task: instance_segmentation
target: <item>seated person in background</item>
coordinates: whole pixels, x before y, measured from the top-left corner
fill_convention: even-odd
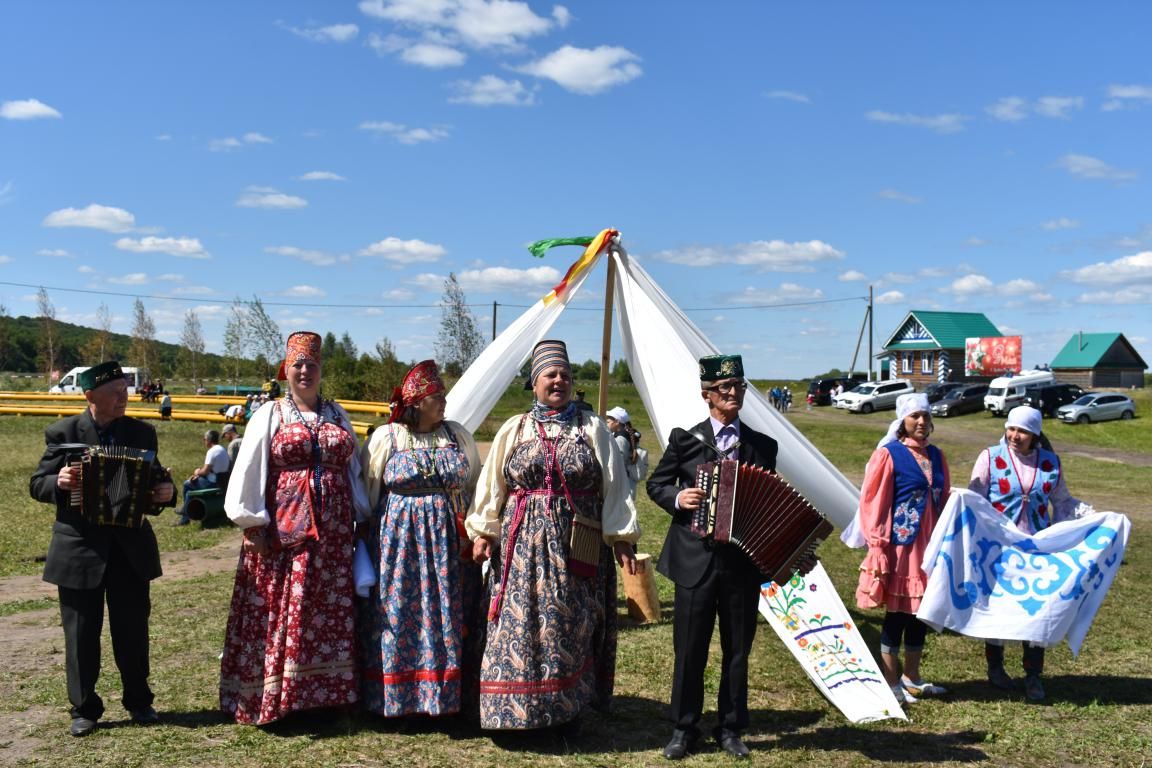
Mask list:
[[[225,420],[232,421],[246,421],[246,408],[244,404],[232,404],[234,405],[227,406],[224,412]]]
[[[220,476],[230,470],[231,464],[228,454],[224,447],[219,444],[220,434],[214,430],[208,430],[203,437],[204,444],[207,450],[203,465],[195,469],[191,475],[183,484],[183,494],[184,498],[179,519],[175,525],[187,525],[190,521],[187,512],[187,495],[192,491],[221,487]]]
[[[593,406],[585,401],[585,390],[581,389],[577,389],[575,392],[575,397],[573,401],[574,404],[577,409],[590,413],[594,411]]]
[[[230,461],[230,466],[235,464],[237,454],[239,450],[242,440],[234,424],[229,423],[224,426],[221,432],[221,438],[225,441],[226,451]]]

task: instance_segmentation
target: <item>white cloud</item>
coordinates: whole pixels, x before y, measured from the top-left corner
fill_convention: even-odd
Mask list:
[[[989,241],[985,239],[974,236],[967,238],[964,242],[964,246],[976,248],[983,247],[989,245]]]
[[[1046,117],[1060,119],[1067,119],[1071,110],[1078,110],[1083,108],[1083,97],[1063,97],[1047,96],[1039,98],[1034,108],[1037,113]]]
[[[554,7],[551,20],[534,13],[526,3],[515,0],[363,0],[358,6],[361,12],[368,16],[393,22],[409,27],[450,36],[473,48],[516,48],[525,39],[543,34],[555,27],[564,27],[572,16],[564,6]]]
[[[157,276],[155,279],[162,282],[181,282],[185,279],[183,275],[175,273],[166,273]]]
[[[890,305],[902,303],[905,301],[905,295],[901,292],[897,290],[891,290],[874,297],[874,303],[884,305]]]
[[[217,152],[226,152],[236,150],[248,145],[274,143],[272,139],[257,132],[246,132],[241,138],[229,137],[221,139],[214,139],[209,142],[209,150]]]
[[[132,238],[120,238],[115,243],[116,248],[137,253],[163,253],[174,256],[199,259],[207,259],[211,257],[197,238],[182,238],[146,236],[137,240]]]
[[[415,297],[415,293],[410,290],[402,288],[387,290],[382,294],[382,298],[392,301],[405,302],[410,301]]]
[[[11,120],[23,120],[53,118],[62,118],[61,113],[52,107],[43,103],[36,99],[8,101],[0,103],[0,117]]]
[[[986,112],[995,119],[1006,122],[1018,122],[1024,120],[1027,116],[1027,102],[1021,97],[1002,97],[994,104],[985,108]]]
[[[721,264],[731,264],[756,267],[761,271],[802,272],[814,271],[814,264],[844,259],[844,253],[824,242],[817,240],[789,243],[779,240],[766,241],[756,241],[724,247],[716,246],[678,249],[659,252],[653,255],[655,259],[689,266],[706,267]]]
[[[1148,286],[1130,286],[1114,290],[1090,292],[1083,294],[1076,299],[1077,303],[1088,304],[1117,305],[1144,305],[1152,303],[1152,285]]]
[[[346,178],[336,173],[328,171],[314,171],[303,174],[298,180],[307,181],[346,181]]]
[[[1101,262],[1078,269],[1061,273],[1063,277],[1070,279],[1076,283],[1092,285],[1117,285],[1152,284],[1152,251],[1144,251],[1133,255],[1127,256],[1108,262]]]
[[[292,246],[277,246],[263,248],[267,253],[295,258],[317,266],[330,266],[339,262],[346,262],[350,260],[347,256],[330,254],[326,252],[317,250],[307,250]]]
[[[837,280],[841,282],[858,282],[867,281],[868,279],[867,275],[856,270],[848,270],[838,275]]]
[[[296,298],[320,298],[328,295],[325,291],[317,287],[309,285],[298,285],[289,288],[281,292],[281,296]]]
[[[77,268],[77,272],[81,274],[95,274],[96,270],[92,267],[87,265],[82,265]]]
[[[10,264],[13,260],[11,257],[5,254],[0,254],[0,264]]]
[[[71,258],[72,256],[66,249],[41,249],[36,252],[36,255],[53,258]]]
[[[1108,87],[1109,100],[1102,105],[1102,111],[1112,111],[1152,103],[1152,86],[1140,85],[1119,85],[1113,84]]]
[[[735,303],[760,304],[778,304],[794,302],[802,302],[822,299],[824,295],[820,289],[810,288],[793,283],[781,283],[777,289],[765,288],[758,286],[748,286],[740,293],[727,296],[726,300]]]
[[[280,23],[281,27],[294,34],[310,41],[324,43],[333,42],[340,43],[347,42],[356,38],[359,32],[359,26],[351,23],[299,28]]]
[[[984,294],[989,294],[993,292],[995,287],[991,280],[984,276],[979,274],[969,274],[954,281],[947,290],[957,296],[964,296]]]
[[[461,80],[452,84],[455,95],[449,98],[449,102],[484,106],[526,106],[534,104],[534,94],[530,91],[518,80],[504,80],[493,75],[485,75],[474,81]]]
[[[624,48],[615,46],[600,46],[594,49],[584,49],[566,45],[540,59],[518,68],[520,72],[551,80],[567,90],[584,95],[593,95],[635,79],[642,74],[638,56]]]
[[[1033,281],[1025,279],[1018,278],[1007,281],[997,288],[997,292],[1001,295],[1010,296],[1033,296],[1040,295],[1042,291],[1041,287]]]
[[[455,275],[463,290],[473,293],[512,293],[535,296],[550,290],[562,279],[563,274],[550,265],[521,269],[502,267],[493,267],[465,270]],[[411,279],[409,283],[429,292],[442,292],[446,276],[432,273],[422,273]]]
[[[235,203],[239,207],[274,209],[296,209],[306,207],[308,204],[306,200],[297,196],[289,195],[268,187],[250,186]]]
[[[1075,176],[1090,179],[1101,179],[1115,181],[1130,181],[1139,177],[1136,172],[1116,168],[1095,157],[1077,154],[1066,154],[1057,160],[1057,165]]]
[[[91,204],[82,209],[68,208],[57,210],[47,215],[42,223],[45,227],[84,227],[119,233],[131,231],[135,225],[134,215],[124,209],[96,204]]]
[[[213,295],[217,293],[215,289],[204,286],[182,286],[172,290],[172,294],[193,296],[206,295]],[[197,312],[203,320],[205,313],[202,308],[197,308]]]
[[[1049,220],[1042,223],[1042,228],[1046,230],[1053,231],[1072,229],[1079,227],[1080,223],[1076,220],[1070,219],[1066,217],[1061,217]]]
[[[766,98],[785,100],[806,104],[810,104],[811,100],[807,95],[789,90],[773,90],[768,91],[763,94]]]
[[[885,189],[878,192],[877,196],[881,198],[901,202],[908,204],[919,204],[923,201],[921,198],[892,189]]]
[[[412,45],[404,49],[400,56],[401,60],[407,63],[432,69],[438,69],[462,66],[467,61],[467,54],[453,47],[438,43],[424,42]]]
[[[920,115],[908,113],[894,113],[877,110],[867,112],[865,118],[870,121],[928,128],[939,133],[954,133],[964,130],[964,122],[971,119],[964,115],[956,114]]]
[[[172,140],[172,136],[166,133],[164,134],[158,134],[153,138],[157,141],[166,142]]]
[[[358,125],[360,129],[382,135],[390,136],[400,143],[410,145],[426,142],[438,141],[446,138],[450,135],[447,130],[439,127],[427,128],[411,128],[402,124],[385,121],[365,121]]]
[[[12,194],[14,187],[13,182],[10,181],[0,184],[0,205],[4,205],[12,201],[14,198]]]
[[[146,273],[136,272],[138,273],[130,273],[122,276],[106,278],[109,283],[121,285],[143,285],[149,282],[148,277]]]
[[[398,264],[424,263],[437,261],[448,251],[442,246],[437,244],[429,243],[416,239],[404,240],[394,237],[388,237],[373,243],[359,251],[358,255],[368,257],[375,257]]]

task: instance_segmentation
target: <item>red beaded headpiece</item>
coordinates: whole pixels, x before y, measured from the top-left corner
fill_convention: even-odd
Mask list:
[[[397,421],[401,418],[405,409],[414,405],[427,396],[444,392],[446,388],[441,379],[435,360],[425,360],[415,365],[405,376],[401,386],[394,388],[391,399],[391,408],[390,423]]]
[[[281,364],[277,373],[277,380],[286,380],[286,368],[301,360],[309,359],[319,364],[321,363],[321,354],[322,340],[320,336],[313,332],[302,331],[293,333],[287,338],[285,359]]]

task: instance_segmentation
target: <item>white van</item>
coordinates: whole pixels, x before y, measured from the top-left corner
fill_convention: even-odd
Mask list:
[[[988,391],[984,398],[985,409],[997,415],[1003,415],[1016,406],[1023,404],[1025,393],[1025,387],[1030,386],[1055,383],[1055,375],[1050,371],[1034,370],[1015,375],[995,378],[990,382]]]
[[[83,391],[78,382],[78,376],[92,366],[73,367],[53,386],[49,390],[49,394],[79,394]],[[128,384],[128,395],[134,395],[139,391],[147,377],[147,371],[134,367],[122,367],[124,377]]]

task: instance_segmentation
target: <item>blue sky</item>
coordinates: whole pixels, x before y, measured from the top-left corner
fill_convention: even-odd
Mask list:
[[[387,337],[405,360],[433,355],[444,276],[457,273],[483,331],[506,325],[557,282],[578,250],[556,250],[540,262],[524,249],[531,240],[619,229],[630,253],[720,348],[742,353],[751,376],[800,377],[849,366],[872,286],[877,348],[911,309],[980,311],[1008,335],[1022,335],[1025,367],[1050,361],[1073,332],[1121,332],[1152,361],[1152,151],[1152,71],[1146,54],[1152,9],[1145,3],[910,3],[575,2],[563,5],[503,0],[329,0],[325,2],[90,3],[14,0],[0,4],[0,300],[11,315],[36,315],[35,286],[45,286],[61,320],[95,326],[101,302],[112,311],[114,331],[130,332],[133,297],[141,295],[163,341],[178,342],[185,311],[196,310],[210,350],[218,351],[230,298],[259,296],[283,330],[348,331],[363,351]],[[598,358],[603,283],[594,278],[555,329],[577,359]]]

